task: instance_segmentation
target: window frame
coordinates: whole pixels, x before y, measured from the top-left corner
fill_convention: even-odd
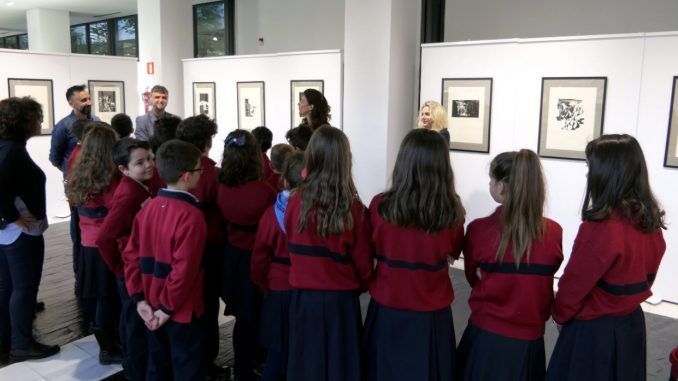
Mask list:
[[[138,15],[136,14],[130,15],[124,16],[101,20],[92,21],[84,23],[70,25],[69,33],[75,27],[85,26],[85,36],[87,49],[87,53],[74,53],[77,54],[92,54],[91,38],[90,29],[90,24],[94,24],[103,22],[107,22],[108,39],[107,44],[107,53],[103,55],[118,56],[125,57],[117,53],[117,21],[122,19],[133,18],[135,21],[136,28],[135,33],[136,55],[133,57],[139,58]],[[73,48],[71,45],[71,53],[73,53]],[[101,54],[93,54],[97,55]]]
[[[27,32],[22,34],[12,35],[10,36],[0,37],[0,48],[6,49],[19,50],[28,50],[28,47],[25,49],[20,48],[20,44],[19,37],[22,36],[28,36]],[[14,39],[15,47],[7,47],[6,40],[12,38],[10,39]]]
[[[200,7],[222,3],[224,6],[224,32],[226,36],[224,39],[224,51],[226,56],[235,55],[235,38],[234,34],[235,30],[234,24],[235,0],[218,0],[220,1],[215,1],[193,4],[192,8],[193,28],[193,36],[194,58],[204,58],[202,57],[198,57],[198,35],[197,31],[198,27],[197,22],[197,11]]]

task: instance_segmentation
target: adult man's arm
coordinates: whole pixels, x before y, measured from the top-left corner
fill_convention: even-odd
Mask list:
[[[49,161],[56,167],[61,170],[64,163],[64,154],[68,144],[68,138],[66,128],[61,120],[54,128],[51,137],[51,143],[49,157]]]

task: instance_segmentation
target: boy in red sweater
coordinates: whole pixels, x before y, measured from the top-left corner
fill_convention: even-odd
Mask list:
[[[147,340],[149,356],[146,380],[164,380],[168,379],[189,380],[204,378],[201,339],[202,331],[199,319],[204,312],[203,293],[204,280],[201,263],[207,232],[206,222],[197,200],[190,192],[197,187],[202,170],[200,163],[201,151],[191,144],[177,140],[170,140],[162,145],[157,153],[156,163],[161,177],[169,186],[160,190],[157,197],[144,206],[135,219],[128,244],[123,254],[127,289],[148,329]]]

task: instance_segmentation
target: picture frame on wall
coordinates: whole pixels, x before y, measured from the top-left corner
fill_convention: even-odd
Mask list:
[[[111,120],[116,114],[125,113],[124,82],[122,81],[96,80],[89,80],[88,85],[92,103],[92,114],[97,116],[103,121],[110,124]]]
[[[29,96],[38,102],[42,106],[43,118],[40,135],[51,135],[54,125],[53,87],[53,81],[50,79],[30,79],[8,78],[8,92],[10,97],[22,97]]]
[[[265,125],[265,83],[262,81],[254,81],[250,82],[237,82],[237,96],[238,118],[238,128],[250,131],[256,127]]]
[[[299,113],[298,106],[304,91],[307,89],[314,89],[324,94],[324,80],[290,80],[290,96],[291,128],[299,126],[302,122],[302,117]]]
[[[447,112],[448,120],[448,130],[450,134],[450,149],[456,151],[463,151],[489,153],[490,142],[492,88],[493,78],[442,78],[442,88],[441,103]]]
[[[216,84],[213,82],[193,82],[193,115],[205,115],[216,122],[216,90],[215,92]]]
[[[665,154],[664,166],[669,167],[678,168],[678,76],[674,76],[672,84],[672,93],[670,107],[669,121]]]
[[[542,83],[538,153],[541,157],[580,160],[585,160],[585,146],[592,140],[600,136],[603,131],[607,77],[543,77]]]

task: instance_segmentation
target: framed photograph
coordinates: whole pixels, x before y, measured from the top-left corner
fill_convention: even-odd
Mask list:
[[[665,152],[665,157],[664,166],[678,168],[678,76],[674,76],[673,81],[671,103],[671,109],[669,117],[669,123],[667,137],[667,144]]]
[[[238,129],[245,129],[250,131],[256,127],[265,125],[265,102],[264,87],[265,85],[263,81],[255,82],[237,82],[238,123]]]
[[[290,106],[291,116],[291,127],[293,128],[299,126],[303,121],[298,109],[298,103],[301,99],[303,92],[307,89],[313,89],[317,90],[321,93],[324,93],[324,80],[292,80],[290,83],[290,98],[291,102]]]
[[[489,153],[492,88],[492,78],[443,78],[442,83],[442,105],[446,109],[448,117],[448,128],[451,140],[450,145],[451,150]]]
[[[119,113],[125,113],[124,94],[124,82],[120,81],[108,81],[90,80],[88,83],[90,94],[92,101],[92,114],[97,116],[103,121],[110,124],[112,117]]]
[[[588,142],[602,135],[603,127],[607,77],[558,78],[544,77],[542,81],[539,138],[538,153],[543,157],[581,160],[585,159],[585,148]]]
[[[24,79],[8,78],[9,97],[20,97],[29,96],[42,105],[43,119],[41,130],[42,135],[50,135],[54,126],[53,84],[52,80],[48,79]]]
[[[193,112],[194,116],[200,114],[208,116],[211,120],[216,120],[216,103],[215,82],[193,82]]]

